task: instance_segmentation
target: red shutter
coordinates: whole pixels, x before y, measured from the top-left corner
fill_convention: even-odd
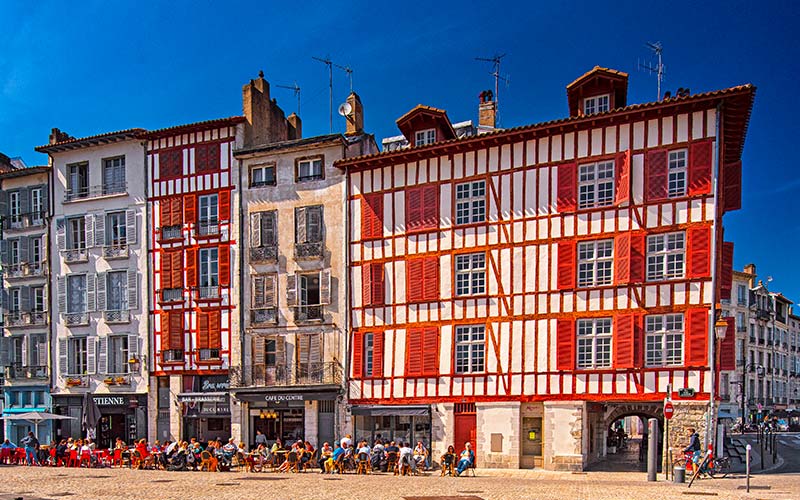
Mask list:
[[[188,287],[197,287],[197,248],[186,248],[186,279]]]
[[[577,163],[568,163],[559,166],[557,173],[558,178],[557,203],[557,210],[560,212],[566,212],[575,211],[577,206]]]
[[[626,152],[617,154],[615,159],[616,173],[616,190],[615,203],[619,205],[623,203],[629,202],[630,198],[631,182],[630,170],[631,166],[631,151],[627,150]]]
[[[363,264],[361,269],[362,273],[362,303],[366,306],[373,305],[372,284],[372,264]]]
[[[355,331],[354,330],[352,340],[352,374],[353,378],[361,378],[363,371],[363,332]]]
[[[221,349],[221,310],[215,310],[208,313],[209,319],[209,332],[208,347],[211,349]]]
[[[208,170],[219,170],[220,166],[221,156],[221,150],[220,143],[219,142],[206,145],[207,151],[207,166]]]
[[[230,221],[231,203],[231,192],[226,190],[219,193],[219,212],[218,217],[220,221]]]
[[[172,222],[173,217],[172,212],[172,199],[162,199],[159,203],[159,208],[160,212],[159,217],[159,223],[160,227],[165,227],[173,225]]]
[[[379,238],[383,235],[383,193],[373,193],[363,196],[361,204],[361,233],[362,239]]]
[[[372,374],[373,378],[379,378],[383,377],[383,366],[384,332],[377,332],[373,334],[373,369]]]
[[[180,250],[170,252],[172,277],[171,282],[173,288],[183,288],[183,252]]]
[[[197,315],[197,347],[200,349],[205,349],[209,348],[209,313],[203,312],[198,312]]]
[[[636,344],[636,315],[632,314],[624,314],[615,316],[614,333],[614,342],[615,347],[614,368],[633,368],[636,364],[636,357],[637,353]]]
[[[689,161],[689,172],[688,195],[706,194],[711,192],[712,163],[713,155],[712,143],[709,139],[705,141],[692,143],[690,146]]]
[[[646,237],[644,233],[640,232],[631,233],[630,248],[630,283],[640,283],[645,281],[646,259]]]
[[[422,228],[438,228],[439,224],[439,187],[437,183],[432,185],[426,185],[423,189],[423,200],[422,223]]]
[[[557,322],[557,349],[556,370],[573,370],[575,366],[575,322],[571,319],[559,319]]]
[[[720,299],[728,300],[731,298],[732,286],[733,259],[734,255],[734,244],[731,242],[723,242],[722,249],[721,267],[720,286]]]
[[[421,186],[419,187],[406,189],[406,231],[413,231],[422,228],[423,212],[423,195]]]
[[[422,374],[426,376],[438,376],[439,369],[439,332],[438,327],[428,327],[424,329],[424,334],[422,356],[422,363],[423,367]]]
[[[576,241],[563,241],[558,243],[558,256],[557,279],[558,289],[562,290],[575,288],[576,272],[575,257]]]
[[[423,290],[423,266],[424,258],[413,258],[407,260],[407,302],[419,302],[424,299]]]
[[[426,257],[423,261],[423,299],[427,301],[439,300],[439,264],[438,257]]]
[[[176,350],[184,350],[184,337],[183,333],[184,320],[182,311],[169,312],[169,329],[168,327],[169,343],[170,349]]]
[[[373,263],[370,268],[371,280],[371,305],[383,305],[385,301],[384,272],[384,267],[382,263]]]
[[[420,328],[407,329],[407,337],[406,341],[407,345],[406,354],[406,376],[413,377],[421,375],[423,370],[423,362],[422,357],[424,330]]]
[[[172,263],[172,259],[171,252],[167,252],[161,251],[161,267],[160,269],[161,289],[170,289],[174,287],[172,282],[173,274]]]
[[[646,201],[651,202],[668,198],[668,165],[667,161],[668,155],[667,150],[661,150],[652,150],[647,152],[645,169],[646,171]]]
[[[709,226],[693,227],[688,230],[688,246],[689,250],[688,255],[689,267],[688,278],[701,278],[710,276],[710,260],[711,254],[710,250],[711,242],[710,238],[711,230]]]
[[[719,344],[720,348],[720,365],[719,369],[724,371],[727,370],[733,370],[737,367],[735,366],[736,356],[736,345],[735,318],[731,317],[725,318],[727,324],[726,335],[724,340]]]
[[[621,285],[631,282],[630,276],[631,264],[630,266],[631,248],[631,233],[622,233],[615,236],[614,245],[614,263],[616,274],[616,283]]]
[[[170,313],[164,311],[160,311],[161,336],[161,345],[160,347],[162,351],[171,349],[171,344],[170,339],[171,335],[170,328]]]
[[[722,176],[723,188],[722,186],[723,209],[725,212],[741,209],[742,179],[742,166],[741,161],[731,163],[725,164],[723,169]]]
[[[184,208],[185,216],[184,218],[187,223],[193,223],[197,222],[196,203],[196,195],[187,195],[184,199]]]
[[[685,337],[687,345],[685,349],[686,355],[685,365],[694,367],[707,366],[707,353],[708,347],[707,343],[708,335],[708,318],[709,310],[704,308],[687,309],[686,315],[687,321],[685,327],[687,333]]]
[[[226,243],[218,246],[218,260],[219,258],[218,274],[219,284],[224,287],[229,286],[231,277],[230,254],[230,248]]]

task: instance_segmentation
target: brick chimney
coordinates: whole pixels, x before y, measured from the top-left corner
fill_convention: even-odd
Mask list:
[[[260,70],[258,78],[244,85],[242,89],[243,113],[245,117],[244,146],[249,147],[287,140],[289,136],[289,125],[283,112],[274,99],[270,99],[270,85],[264,78],[264,73]]]
[[[289,139],[302,139],[302,122],[300,118],[296,113],[292,113],[287,117],[287,121],[289,125]]]
[[[355,92],[351,92],[346,101],[350,105],[351,111],[345,118],[347,123],[345,135],[350,136],[361,135],[364,131],[363,120],[364,122],[363,107],[360,98]]]
[[[750,274],[751,276],[749,280],[749,285],[750,289],[755,287],[756,269],[756,268],[755,264],[751,263],[746,265],[745,264],[744,269],[743,268],[744,273]]]
[[[493,91],[489,90],[484,90],[479,95],[480,100],[479,107],[479,119],[478,121],[479,129],[487,130],[496,129],[496,120],[497,104],[494,98]]]
[[[54,144],[72,139],[75,139],[67,133],[61,131],[59,128],[52,128],[51,133],[49,137],[49,144]]]

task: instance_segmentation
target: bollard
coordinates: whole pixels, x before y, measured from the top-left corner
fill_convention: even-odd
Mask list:
[[[658,444],[659,440],[658,433],[658,420],[654,418],[648,419],[648,441],[647,460],[648,482],[653,482],[657,480],[658,456]]]
[[[746,447],[746,489],[748,494],[750,491],[750,466],[751,450],[751,446],[749,443]]]
[[[673,482],[676,483],[684,483],[685,481],[685,477],[686,469],[683,467],[676,466],[673,470]]]
[[[764,441],[762,438],[759,443],[760,445],[760,463],[761,469],[763,472],[764,466]]]
[[[775,464],[777,457],[777,436],[773,434],[772,454],[772,461],[773,465]]]

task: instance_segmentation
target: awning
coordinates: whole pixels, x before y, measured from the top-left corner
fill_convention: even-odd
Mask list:
[[[278,404],[300,401],[331,401],[336,400],[339,395],[338,388],[328,391],[304,391],[298,388],[291,392],[279,392],[261,389],[254,391],[241,390],[233,393],[236,398],[240,400],[255,403],[262,402]]]
[[[718,418],[721,419],[726,418],[731,419],[740,418],[740,411],[738,408],[734,409],[720,407],[718,414]]]
[[[430,406],[425,405],[405,406],[395,406],[382,405],[378,406],[352,406],[352,415],[381,416],[429,416],[431,412]]]
[[[211,392],[201,393],[197,393],[182,393],[178,394],[178,402],[183,403],[198,403],[210,402],[223,403],[228,402],[228,392]]]
[[[47,409],[44,407],[32,407],[18,408],[15,407],[11,408],[7,408],[3,409],[2,414],[20,414],[34,412],[47,412]]]

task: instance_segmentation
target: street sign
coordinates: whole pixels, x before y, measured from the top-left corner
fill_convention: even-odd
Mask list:
[[[692,388],[680,388],[679,387],[678,392],[679,397],[684,398],[689,398],[694,396],[696,391]]]
[[[674,408],[671,402],[667,401],[664,406],[664,416],[667,420],[671,419],[674,413]]]

